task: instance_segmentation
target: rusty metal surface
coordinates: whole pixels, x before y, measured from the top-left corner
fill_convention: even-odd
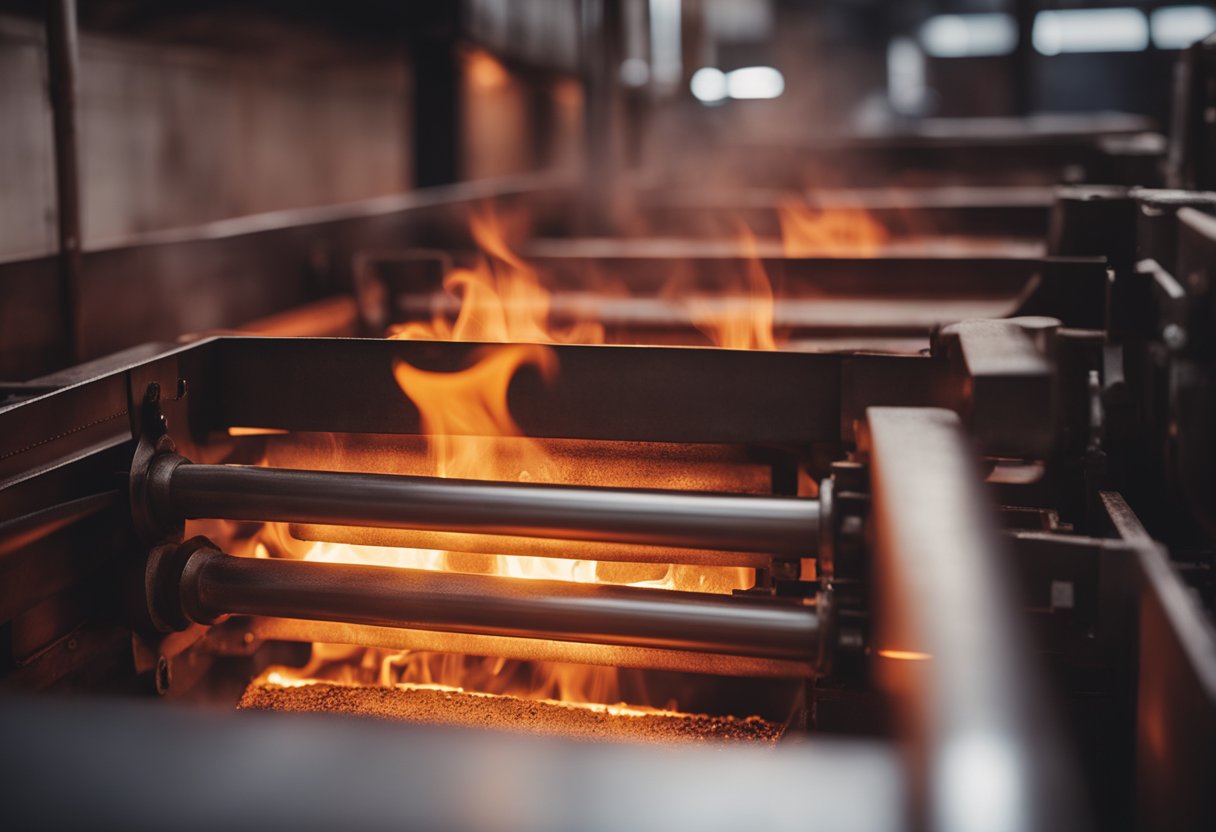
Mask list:
[[[841,437],[848,441],[856,441],[858,428],[864,420],[866,408],[877,406],[937,407],[950,400],[951,393],[947,374],[942,364],[925,360],[918,356],[896,356],[868,355],[844,358],[841,376],[841,396],[840,427]]]
[[[90,543],[105,537],[104,517],[98,522],[98,515],[119,514],[125,509],[117,491],[109,491],[74,499],[47,509],[0,522],[0,622],[8,622],[20,613],[71,585],[80,574],[100,571],[114,563],[108,552],[99,553]]]
[[[1094,259],[991,256],[884,256],[786,257],[779,254],[759,256],[758,261],[781,298],[823,294],[865,295],[876,294],[889,297],[986,296],[1016,295],[1049,262],[1083,271]],[[757,261],[742,254],[707,256],[695,243],[664,256],[630,254],[630,240],[612,241],[613,253],[580,253],[574,241],[568,241],[561,254],[529,255],[528,263],[551,280],[555,288],[620,285],[643,290],[657,290],[684,277],[693,288],[728,288],[745,274],[748,264]]]
[[[908,651],[921,660],[875,659],[877,680],[901,699],[905,724],[914,742],[914,758],[925,827],[940,830],[1076,830],[1083,824],[1071,754],[1064,745],[1048,704],[1043,674],[1032,654],[1013,594],[1006,545],[997,534],[993,509],[984,504],[980,479],[959,418],[951,412],[936,409],[870,408],[862,444],[871,472],[874,591],[876,595],[874,649]]]

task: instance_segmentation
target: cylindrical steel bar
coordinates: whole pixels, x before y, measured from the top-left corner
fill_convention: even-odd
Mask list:
[[[640,588],[520,579],[371,566],[235,557],[204,546],[191,553],[180,576],[180,606],[188,619],[209,624],[223,614],[245,614],[423,630],[726,654],[748,657],[816,661],[820,642],[818,608],[808,604]]]
[[[792,555],[806,554],[817,547],[820,507],[813,499],[495,482],[372,474],[292,470],[241,466],[188,464],[180,457],[166,455],[153,461],[148,483],[152,510],[160,516],[291,522],[538,537]]]

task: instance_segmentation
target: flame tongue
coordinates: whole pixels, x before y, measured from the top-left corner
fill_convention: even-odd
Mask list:
[[[436,473],[440,477],[509,481],[551,481],[554,464],[538,442],[525,438],[509,412],[508,392],[511,379],[522,366],[533,365],[549,380],[557,373],[557,357],[553,350],[540,344],[508,344],[477,350],[474,365],[457,373],[432,373],[399,361],[393,366],[394,377],[404,393],[418,408]],[[596,562],[498,554],[492,574],[514,577],[596,582]],[[448,551],[444,563],[449,568],[459,572],[464,564],[480,564],[482,559]]]
[[[474,269],[456,269],[445,278],[445,289],[459,296],[462,304],[454,322],[438,316],[428,323],[409,323],[392,334],[397,338],[502,342],[474,351],[472,365],[456,373],[430,372],[398,360],[391,370],[404,395],[418,408],[434,474],[444,477],[507,481],[556,481],[561,468],[537,440],[525,438],[508,409],[509,386],[517,371],[529,365],[550,381],[559,372],[557,355],[547,342],[603,342],[602,330],[593,325],[577,325],[568,332],[554,332],[548,325],[548,297],[534,270],[506,245],[502,229],[492,213],[472,218],[472,231],[485,256]],[[523,662],[452,654],[393,652],[368,648],[314,645],[313,660],[304,669],[273,668],[278,684],[312,678],[386,685],[414,683],[569,702],[617,703],[620,699],[617,668]],[[431,550],[397,549],[316,543],[304,557],[308,559],[452,571],[488,572],[510,578],[537,578],[584,582],[605,582],[726,592],[751,585],[751,570],[624,563],[602,564],[587,560],[498,555],[491,557]]]
[[[495,443],[492,438],[521,436],[521,432],[508,411],[508,387],[517,370],[526,365],[534,365],[546,379],[552,379],[557,371],[557,356],[551,349],[537,344],[511,344],[475,351],[475,363],[466,370],[455,373],[439,373],[422,370],[402,361],[394,362],[394,377],[404,393],[419,408],[423,431],[427,435],[437,476],[507,480],[527,478],[540,471],[528,469],[544,462],[544,454],[531,442]]]
[[[432,470],[437,476],[506,481],[560,482],[562,468],[538,441],[525,437],[509,411],[507,392],[518,370],[531,366],[548,382],[556,378],[559,358],[550,343],[604,344],[604,328],[596,321],[580,321],[564,331],[555,330],[549,322],[550,300],[534,269],[509,247],[500,218],[488,210],[471,216],[471,231],[483,255],[473,268],[454,269],[444,279],[444,289],[461,301],[454,321],[438,313],[429,321],[408,323],[393,329],[390,338],[475,341],[496,344],[474,351],[472,365],[456,373],[435,373],[398,361],[390,368],[404,395],[419,409]],[[415,684],[570,703],[616,703],[621,700],[617,668],[515,661],[466,655],[390,651],[355,646],[315,644],[306,668],[270,668],[264,678],[277,685],[306,684],[312,679],[382,685]],[[447,551],[315,543],[304,556],[309,560],[495,574],[508,578],[538,578],[727,593],[753,584],[752,569],[644,564],[488,554],[470,555]],[[774,293],[750,231],[740,230],[740,247],[746,258],[740,281],[707,294],[702,287],[673,278],[663,295],[683,305],[692,321],[717,347],[774,350]],[[785,254],[792,257],[819,255],[873,256],[886,239],[886,231],[862,210],[814,211],[801,202],[786,202],[779,209]],[[257,549],[265,556],[279,530],[268,526]]]
[[[888,239],[888,231],[868,213],[860,208],[826,208],[818,211],[800,199],[785,199],[777,207],[782,236],[783,251],[786,257],[841,256],[875,257]]]
[[[760,259],[755,238],[749,229],[741,225],[739,232],[739,246],[745,260],[741,286],[728,295],[724,303],[701,296],[691,296],[684,303],[695,326],[709,337],[714,346],[730,349],[755,350],[776,350],[773,327],[774,315],[774,298],[771,282]]]
[[[477,341],[508,343],[571,343],[598,344],[604,342],[603,326],[593,321],[578,321],[567,331],[554,331],[549,323],[549,294],[541,285],[537,272],[508,247],[502,224],[495,213],[487,211],[470,215],[471,232],[483,255],[474,267],[453,269],[444,278],[444,289],[460,300],[460,309],[454,323],[437,313],[430,322],[412,322],[390,329],[390,337],[399,339]]]

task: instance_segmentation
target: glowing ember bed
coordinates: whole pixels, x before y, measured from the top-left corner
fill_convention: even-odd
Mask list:
[[[549,700],[531,700],[502,695],[471,693],[455,688],[439,686],[398,685],[391,687],[344,685],[320,682],[298,683],[272,678],[253,682],[242,697],[239,707],[244,709],[357,715],[418,723],[513,731],[530,734],[555,735],[591,740],[664,743],[734,741],[771,744],[781,736],[781,727],[756,717],[740,719],[729,716],[714,717],[618,705],[573,704]]]

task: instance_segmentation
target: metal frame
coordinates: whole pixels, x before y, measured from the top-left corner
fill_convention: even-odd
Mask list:
[[[1139,577],[1138,612],[1138,691],[1136,736],[1136,818],[1142,829],[1208,829],[1216,822],[1216,794],[1211,787],[1211,775],[1216,769],[1216,628],[1179,577],[1165,549],[1151,538],[1120,494],[1104,491],[1100,497],[1114,531],[1123,542],[1135,548]]]
[[[509,390],[509,409],[524,435],[538,437],[681,443],[726,443],[797,448],[853,441],[853,427],[870,405],[958,406],[972,371],[937,357],[836,353],[813,354],[664,347],[546,345],[558,358],[558,377],[549,382],[523,367]],[[419,434],[420,415],[394,382],[390,367],[398,360],[432,371],[452,371],[468,366],[482,351],[502,346],[476,343],[294,338],[216,337],[103,370],[86,380],[66,376],[62,387],[0,410],[0,485],[13,485],[43,466],[58,464],[103,444],[121,444],[138,434],[142,399],[150,383],[177,394],[162,401],[177,441],[205,441],[210,433],[234,427],[381,434]],[[1022,401],[1001,414],[1011,433],[1005,434],[999,422],[987,427],[988,435],[1016,448],[1021,422],[1039,412],[1043,402]],[[1024,378],[1006,355],[1002,373],[986,382],[983,390],[996,396],[1005,384],[1022,385]],[[1036,372],[1042,361],[1028,351],[1025,372]],[[993,339],[980,339],[967,355],[974,366],[976,352]]]
[[[933,409],[868,408],[862,446],[870,466],[875,614],[873,647],[881,658],[885,650],[907,658],[876,662],[877,679],[900,698],[907,731],[914,739],[913,754],[924,827],[939,830],[1073,830],[1081,827],[1083,814],[1072,757],[1047,702],[1044,676],[1034,657],[1012,592],[1008,551],[997,534],[992,509],[986,505],[968,441],[956,413]]]
[[[1013,634],[1026,626],[1000,577],[1008,554],[978,496],[983,490],[957,416],[942,411],[874,409],[873,404],[927,405],[953,400],[940,388],[959,379],[946,356],[907,358],[877,356],[772,354],[690,349],[556,346],[564,372],[552,388],[536,383],[525,395],[539,400],[519,410],[527,431],[573,436],[583,415],[544,408],[544,401],[576,400],[595,373],[620,397],[626,389],[649,394],[674,423],[617,423],[611,411],[583,424],[595,437],[748,443],[748,424],[780,426],[774,435],[802,453],[851,441],[853,420],[865,416],[863,439],[872,474],[877,609],[912,617],[932,661],[902,663],[903,678],[892,678],[880,663],[876,668],[906,704],[919,761],[940,761],[961,735],[965,750],[973,729],[994,730],[1014,744],[1011,786],[1030,796],[1018,805],[1042,808],[1044,825],[1072,818],[1075,807],[1058,799],[1070,776],[1050,774],[1059,760],[1058,734],[1043,713],[1038,671],[1023,638]],[[88,522],[117,533],[124,511],[113,475],[130,459],[132,437],[141,429],[149,384],[171,392],[158,402],[186,449],[238,425],[409,433],[420,426],[391,380],[391,361],[402,356],[435,369],[460,368],[481,345],[314,339],[217,338],[129,364],[0,411],[0,463],[9,465],[0,500],[14,520],[4,526],[4,568],[21,561],[49,597],[65,575],[80,575],[78,564],[27,557],[41,539],[55,545],[59,533],[82,534]],[[302,621],[256,615],[243,623],[253,638],[343,641],[418,649],[435,648],[423,631],[359,624]],[[920,768],[924,817],[933,822],[956,817],[950,802],[966,792],[950,764]],[[587,661],[706,672],[678,650],[606,646],[588,652]],[[973,626],[963,644],[940,640],[944,627],[964,616],[951,605],[963,589],[982,598],[983,639]],[[808,673],[805,662],[735,657],[707,671],[764,676]],[[562,657],[532,650],[524,638],[465,635],[468,649],[534,659]],[[1153,625],[1174,601],[1148,600],[1142,623],[1146,637],[1161,641],[1170,631]],[[723,394],[723,378],[763,393],[754,400]],[[1155,654],[1184,673],[1195,650]],[[1143,592],[1164,598],[1162,567]],[[712,391],[721,422],[699,404]],[[316,401],[324,413],[302,413],[296,402]],[[1067,541],[1069,537],[1049,535],[1050,541],[1024,540],[1019,547]],[[1025,774],[1026,766],[1045,773],[1055,786]],[[652,372],[622,373],[649,362],[660,365]],[[397,411],[375,413],[366,404],[396,405]],[[329,408],[325,400],[341,395],[355,396]],[[1185,760],[1187,751],[1180,745],[1169,759]],[[119,565],[113,560],[96,563],[98,571]],[[880,640],[891,622],[879,616]],[[96,551],[77,540],[71,551]],[[35,662],[23,677],[47,668]],[[918,376],[901,388],[892,380]],[[1117,593],[1110,609],[1124,609]]]
[[[796,351],[802,341],[833,337],[871,338],[926,337],[935,327],[971,317],[1051,315],[1071,327],[1102,327],[1108,274],[1102,257],[1004,257],[973,255],[790,258],[763,254],[756,260],[734,253],[707,254],[694,243],[673,244],[660,251],[614,239],[609,246],[591,239],[542,246],[524,255],[546,289],[549,321],[559,327],[589,320],[603,324],[610,343],[699,343],[707,340],[694,326],[687,304],[687,295],[705,292],[704,304],[719,303],[725,313],[745,274],[758,264],[774,288],[773,328]],[[443,277],[453,261],[472,262],[474,253],[419,250],[369,252],[360,257],[356,282],[365,323],[372,328],[413,320],[429,321],[436,315],[454,318],[461,301],[443,290]],[[628,297],[616,297],[611,291],[627,287]],[[595,286],[609,287],[609,294],[593,290]]]

